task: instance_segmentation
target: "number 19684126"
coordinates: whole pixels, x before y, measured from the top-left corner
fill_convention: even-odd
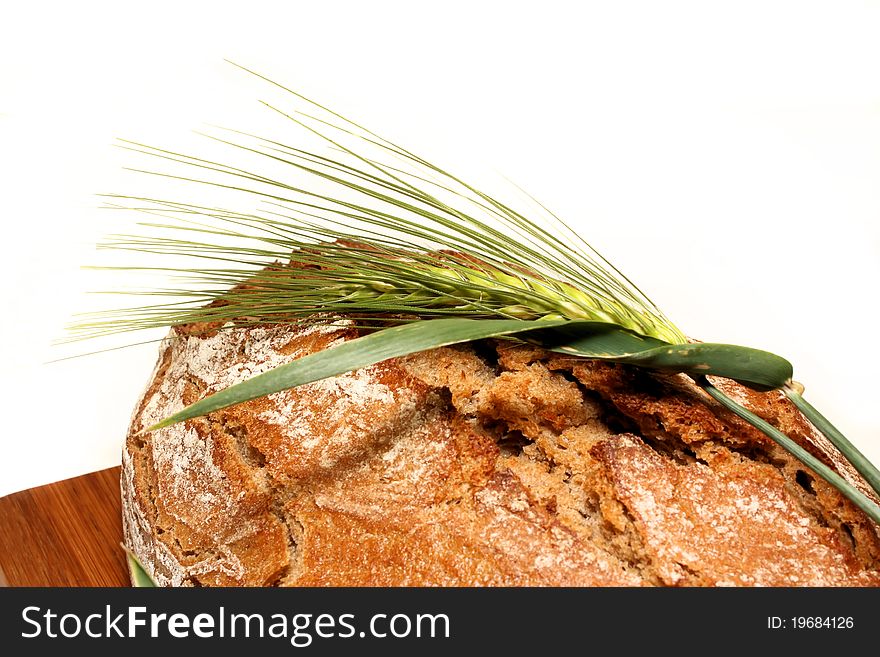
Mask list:
[[[767,616],[767,629],[852,629],[854,626],[854,619],[850,616],[794,616],[785,618],[777,616]]]

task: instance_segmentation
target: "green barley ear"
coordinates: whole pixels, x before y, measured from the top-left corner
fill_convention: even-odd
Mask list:
[[[191,323],[246,325],[273,322],[314,322],[340,315],[352,315],[367,334],[328,350],[299,359],[201,400],[150,429],[156,429],[244,401],[416,351],[490,337],[521,340],[571,356],[625,363],[643,368],[689,374],[712,397],[775,440],[880,524],[879,505],[773,427],[731,400],[706,379],[706,375],[726,377],[759,390],[782,389],[880,494],[880,472],[790,386],[793,370],[788,360],[764,351],[731,345],[693,343],[628,279],[573,230],[543,207],[529,218],[509,204],[479,190],[449,172],[303,96],[244,68],[287,94],[293,108],[265,106],[329,148],[311,151],[270,138],[232,130],[213,134],[210,139],[264,167],[254,170],[128,141],[122,147],[150,157],[174,170],[145,171],[184,184],[220,189],[247,202],[244,208],[218,208],[178,200],[107,194],[110,207],[133,209],[155,218],[140,224],[145,234],[112,236],[103,247],[165,256],[190,256],[192,268],[172,269],[182,286],[144,294],[174,296],[174,302],[133,307],[89,316],[73,327],[73,339]]]

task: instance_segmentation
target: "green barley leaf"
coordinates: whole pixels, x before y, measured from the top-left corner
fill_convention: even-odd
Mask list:
[[[157,586],[146,570],[136,556],[127,547],[123,545],[125,552],[131,580],[133,587],[140,588],[148,588]]]
[[[844,456],[853,466],[871,487],[878,496],[880,496],[880,470],[859,450],[823,415],[806,400],[802,397],[800,393],[791,386],[787,385],[783,390],[786,395],[808,419]]]
[[[843,495],[858,507],[875,522],[880,523],[880,506],[832,469],[793,440],[766,421],[742,406],[719,390],[703,377],[698,377],[696,381],[711,397],[769,437],[818,475],[833,486]]]
[[[678,344],[671,345],[618,330],[598,331],[582,333],[574,326],[544,332],[529,339],[543,339],[545,348],[569,355],[590,358],[596,358],[634,365],[650,369],[687,373],[693,375],[716,375],[731,379],[757,390],[770,390],[782,387],[792,378],[793,368],[789,361],[775,354],[761,350],[734,345],[710,343]],[[557,344],[553,340],[558,338],[563,341]],[[628,346],[631,353],[625,353]]]
[[[787,361],[767,352],[729,345],[707,344],[670,345],[605,322],[557,320],[474,320],[463,317],[421,321],[390,327],[346,342],[326,350],[305,356],[202,399],[148,429],[153,430],[273,393],[341,374],[389,359],[443,346],[493,337],[515,337],[560,353],[695,375],[716,374],[757,386],[776,387],[791,378],[791,366]]]
[[[550,327],[565,324],[569,320],[476,320],[460,318],[450,318],[415,322],[387,328],[298,359],[246,380],[203,399],[149,428],[148,432],[188,419],[201,416],[216,410],[298,386],[341,374],[389,359],[439,347],[486,338],[510,336],[544,327]]]

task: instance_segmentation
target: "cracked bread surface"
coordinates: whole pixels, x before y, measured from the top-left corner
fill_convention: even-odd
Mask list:
[[[877,526],[842,496],[755,429],[716,404],[685,377],[566,357],[506,341],[486,341],[422,352],[274,394],[147,434],[143,429],[207,395],[279,365],[359,336],[350,320],[322,324],[175,328],[161,347],[157,367],[134,415],[123,455],[122,495],[125,541],[160,585],[191,586],[364,586],[479,585],[596,586],[686,585],[855,586],[880,584],[880,538]],[[715,380],[720,388],[784,431],[864,490],[865,485],[780,393],[757,393],[729,381]]]

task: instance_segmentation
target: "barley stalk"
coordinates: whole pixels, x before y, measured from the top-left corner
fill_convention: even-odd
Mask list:
[[[573,285],[507,262],[485,262],[472,255],[456,252],[426,252],[400,246],[390,247],[377,242],[334,241],[314,243],[288,239],[283,242],[291,261],[283,265],[277,262],[256,273],[248,270],[206,269],[188,271],[198,282],[221,286],[215,289],[183,294],[199,305],[150,306],[94,316],[74,327],[78,337],[93,337],[104,333],[196,322],[242,322],[242,318],[255,318],[262,322],[289,319],[309,320],[316,312],[373,316],[394,313],[428,317],[456,315],[478,318],[590,320],[604,322],[670,343],[686,343],[684,335],[671,323],[642,306],[601,293],[588,292]],[[185,245],[164,238],[153,240],[120,240],[112,246],[123,249],[151,249],[165,253],[177,253],[184,249],[202,252],[217,250],[225,257],[248,255],[229,247]]]
[[[306,110],[285,111],[265,105],[332,147],[332,156],[233,130],[211,138],[263,163],[267,170],[257,171],[127,141],[123,147],[157,159],[175,170],[144,172],[239,195],[251,202],[247,210],[224,209],[165,199],[108,194],[110,206],[140,211],[152,217],[140,226],[157,234],[113,236],[104,247],[163,256],[188,256],[202,266],[167,269],[178,276],[179,288],[141,293],[169,297],[169,301],[90,315],[73,327],[76,338],[190,323],[251,323],[313,321],[340,314],[354,314],[361,325],[382,329],[339,347],[288,364],[201,401],[160,424],[164,425],[324,376],[330,376],[389,357],[462,341],[501,336],[533,342],[573,356],[604,359],[651,369],[690,373],[712,396],[772,438],[849,497],[874,520],[880,520],[878,506],[765,421],[751,414],[706,382],[704,374],[722,375],[762,390],[785,387],[793,375],[790,362],[774,354],[730,345],[690,344],[682,333],[640,290],[575,232],[541,205],[537,217],[529,217],[444,170],[289,89],[263,78],[308,106]],[[792,398],[879,492],[880,474],[830,423],[795,393]],[[116,269],[163,269],[154,265]]]

